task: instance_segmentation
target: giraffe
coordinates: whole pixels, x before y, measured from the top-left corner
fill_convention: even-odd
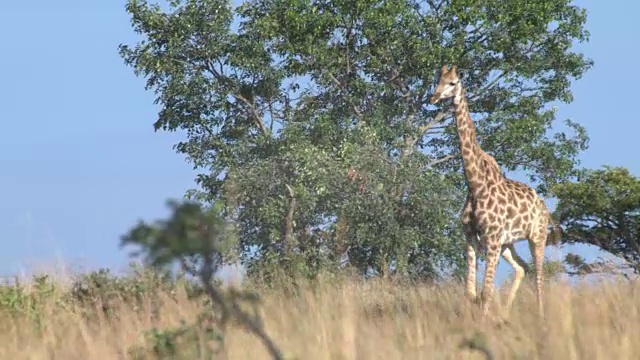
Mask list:
[[[551,243],[559,244],[559,232],[546,206],[535,190],[523,183],[504,177],[495,159],[480,148],[476,140],[475,126],[470,116],[465,92],[454,64],[449,71],[445,64],[442,68],[438,85],[430,99],[430,104],[435,104],[444,99],[453,98],[460,151],[468,190],[467,198],[460,218],[466,239],[466,255],[468,267],[466,279],[466,294],[473,302],[477,300],[476,288],[477,252],[480,246],[486,251],[486,270],[480,299],[482,304],[482,318],[487,317],[494,290],[494,280],[496,268],[500,255],[514,268],[515,276],[507,300],[504,311],[508,316],[527,267],[526,262],[515,252],[514,243],[523,240],[527,240],[535,264],[537,303],[540,316],[544,317],[543,301],[542,297],[544,253],[548,238],[547,225],[553,225]]]

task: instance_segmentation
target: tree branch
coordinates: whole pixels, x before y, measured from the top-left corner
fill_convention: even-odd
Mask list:
[[[283,239],[285,246],[285,256],[291,256],[293,252],[295,246],[293,236],[293,221],[296,204],[295,194],[292,188],[287,184],[285,185],[289,192],[290,200],[287,213],[284,220],[283,229]]]
[[[205,289],[211,300],[219,304],[225,311],[239,320],[241,325],[257,336],[262,342],[274,360],[283,360],[284,358],[282,352],[273,341],[266,333],[260,324],[252,319],[251,317],[244,312],[235,301],[227,306],[225,301],[222,296],[209,281],[204,283]]]
[[[476,93],[471,96],[469,96],[468,101],[472,101],[477,99],[480,96],[486,92],[499,82],[499,81],[507,75],[507,71],[504,71],[493,80],[491,81],[485,86],[477,91]]]
[[[259,129],[263,135],[267,136],[270,135],[269,129],[264,123],[255,106],[255,103],[250,101],[246,98],[239,94],[234,92],[232,94],[235,98],[240,100],[248,106],[250,110],[254,120],[254,122]]]
[[[454,158],[455,156],[452,154],[451,154],[435,160],[429,163],[425,166],[425,168],[429,168],[441,163],[442,163]]]
[[[226,301],[221,293],[213,286],[212,281],[217,268],[211,256],[205,256],[203,265],[199,273],[200,280],[202,281],[205,291],[209,298],[220,307],[222,312],[221,321],[224,324],[228,319],[231,316],[237,319],[241,325],[259,338],[267,349],[273,359],[278,360],[284,359],[281,351],[273,341],[266,333],[259,322],[255,321],[246,313],[242,310],[236,301]]]
[[[251,101],[244,96],[239,93],[238,89],[229,90],[229,92],[238,100],[245,104],[249,109],[253,119],[254,123],[258,128],[263,135],[267,136],[271,135],[269,129],[265,124],[256,107],[254,101]],[[208,71],[216,80],[223,84],[228,85],[232,83],[231,79],[229,77],[218,71],[213,67],[211,63],[205,63],[202,67]],[[180,60],[179,61],[184,62]]]
[[[430,129],[434,126],[439,124],[444,121],[446,117],[454,113],[453,112],[453,111],[450,107],[448,110],[442,111],[437,114],[432,121],[429,122],[419,127],[419,137],[421,137]]]
[[[321,73],[325,75],[333,82],[337,85],[339,89],[343,90],[347,90],[343,84],[330,72],[324,66],[320,66]],[[347,100],[351,105],[355,113],[359,120],[363,121],[364,119],[363,115],[361,111],[357,105],[352,101],[350,97],[347,96]],[[303,60],[309,62],[313,63],[313,61],[306,56],[300,55]]]

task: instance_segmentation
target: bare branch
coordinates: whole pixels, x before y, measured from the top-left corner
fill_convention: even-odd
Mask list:
[[[405,157],[411,154],[415,145],[418,141],[418,140],[422,139],[429,129],[431,129],[437,124],[442,122],[446,117],[446,116],[451,114],[451,110],[445,112],[441,112],[436,115],[433,121],[428,122],[428,123],[423,125],[418,128],[418,134],[415,136],[405,136],[404,141],[404,146],[402,152],[402,157]],[[413,122],[413,119],[415,119],[415,114],[413,114],[408,116],[406,121],[410,126]]]
[[[435,160],[427,164],[425,167],[428,168],[432,167],[436,165],[447,161],[454,158],[455,156],[452,154],[451,154]]]
[[[485,86],[477,91],[476,93],[471,96],[469,96],[468,101],[472,101],[477,99],[480,95],[485,93],[486,92],[494,86],[503,78],[507,75],[508,71],[504,71],[493,80],[490,82]]]
[[[438,134],[443,130],[447,128],[447,126],[446,125],[443,125],[439,126],[434,126],[424,133],[424,135],[433,135]]]
[[[435,116],[433,120],[419,127],[419,132],[420,136],[423,136],[428,130],[444,121],[447,116],[453,114],[453,110],[450,108],[447,110],[442,111]]]

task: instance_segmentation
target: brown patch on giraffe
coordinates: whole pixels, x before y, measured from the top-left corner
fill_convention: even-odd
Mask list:
[[[494,210],[496,203],[494,198],[488,198],[486,204],[486,208],[492,210]]]
[[[521,226],[522,222],[522,221],[521,217],[518,216],[513,219],[512,228],[515,229],[519,228]]]
[[[488,216],[487,216],[490,223],[495,223],[497,219],[497,216],[493,213],[488,213]]]
[[[521,202],[519,208],[519,212],[522,214],[526,213],[529,210],[527,206],[526,202]]]

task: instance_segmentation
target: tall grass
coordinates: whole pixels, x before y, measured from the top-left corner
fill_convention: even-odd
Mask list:
[[[285,290],[254,288],[262,296],[259,310],[266,331],[288,356],[304,359],[481,359],[483,355],[463,344],[489,349],[497,359],[640,359],[640,344],[637,340],[640,333],[640,285],[629,282],[605,282],[572,286],[559,282],[552,282],[546,286],[546,321],[538,320],[532,284],[524,284],[513,308],[508,324],[501,326],[479,322],[479,310],[466,302],[460,284],[437,286],[400,284],[382,280],[363,281],[346,278],[331,278]],[[144,272],[118,279],[107,273],[86,275],[67,286],[42,276],[27,284],[9,285],[0,288],[0,359],[119,359],[140,358],[197,359],[191,349],[203,347],[203,336],[184,337],[178,343],[169,343],[163,331],[193,320],[203,311],[203,301],[190,298],[191,287],[185,282],[172,282]],[[266,350],[255,336],[231,325],[226,331],[225,346],[218,358],[235,359],[269,359]],[[155,347],[156,351],[136,355],[135,349]],[[498,293],[496,302],[506,298],[506,287]]]

